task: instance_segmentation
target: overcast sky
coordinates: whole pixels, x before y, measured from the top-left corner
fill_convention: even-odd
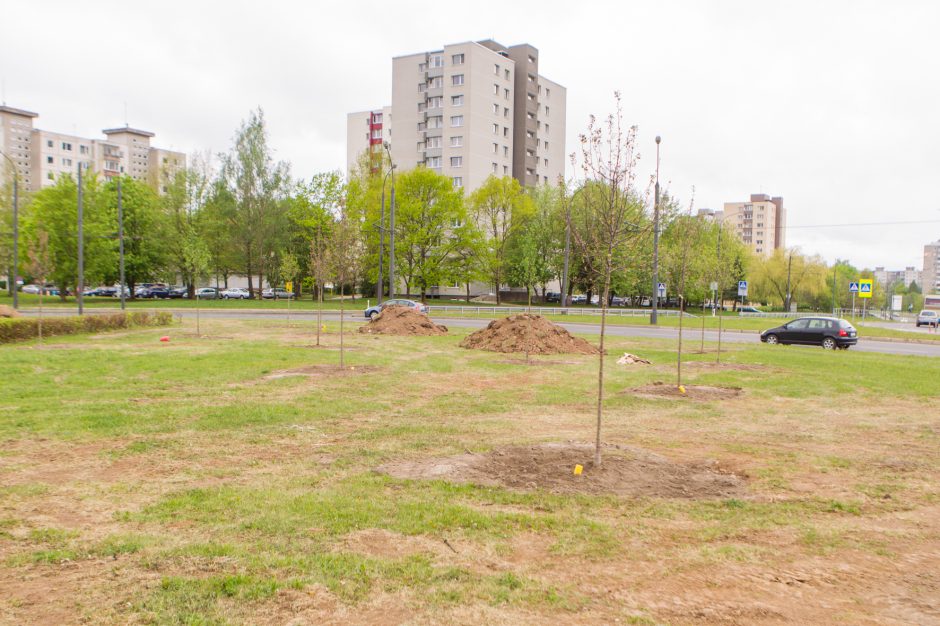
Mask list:
[[[940,37],[940,2],[787,1],[520,2],[475,0],[469,3],[389,2],[200,2],[0,1],[0,70],[6,104],[39,112],[37,127],[95,137],[108,127],[128,123],[155,132],[154,145],[187,151],[228,149],[234,130],[252,107],[264,107],[276,156],[291,163],[295,177],[344,167],[346,113],[390,103],[392,56],[440,48],[446,43],[492,38],[506,45],[528,42],[540,50],[540,73],[568,87],[568,153],[591,112],[602,116],[612,110],[614,89],[623,91],[626,120],[639,126],[644,173],[651,167],[655,134],[663,136],[661,174],[672,192],[687,202],[694,186],[696,208],[714,208],[759,192],[783,196],[790,226],[787,243],[828,259],[847,258],[860,266],[922,267],[924,243],[940,239],[940,203],[933,187],[940,173]],[[814,227],[811,226],[916,221],[909,225]]]

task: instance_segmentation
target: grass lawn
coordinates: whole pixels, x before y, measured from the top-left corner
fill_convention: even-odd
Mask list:
[[[741,387],[742,396],[717,402],[651,398],[631,391],[654,381],[675,381],[675,341],[608,338],[605,442],[625,446],[625,455],[653,453],[672,468],[701,462],[745,478],[745,493],[727,498],[624,496],[397,478],[376,470],[379,466],[545,443],[593,441],[596,356],[543,357],[530,366],[504,355],[460,349],[461,329],[443,337],[345,336],[347,370],[338,371],[338,323],[328,323],[322,347],[315,347],[311,322],[203,320],[204,337],[196,337],[191,326],[70,337],[0,348],[0,623],[282,624],[287,623],[713,623],[932,623],[940,618],[940,360],[812,348],[733,345],[713,368],[714,353],[690,354],[682,372],[686,384]],[[615,360],[624,350],[652,359],[653,366],[617,366]]]

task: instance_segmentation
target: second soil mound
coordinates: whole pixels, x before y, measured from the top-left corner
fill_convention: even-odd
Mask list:
[[[448,332],[446,326],[433,323],[426,315],[419,313],[408,307],[395,305],[384,308],[376,318],[360,327],[358,332],[367,334],[406,335],[444,335]]]
[[[597,348],[585,340],[572,335],[566,330],[537,315],[527,314],[519,314],[490,322],[488,326],[468,336],[460,343],[460,347],[508,353],[555,354],[569,353],[582,354],[597,354]]]

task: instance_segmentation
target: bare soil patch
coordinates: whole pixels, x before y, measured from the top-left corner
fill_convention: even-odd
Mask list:
[[[409,307],[401,306],[388,306],[374,319],[359,327],[359,332],[365,334],[375,334],[417,336],[423,336],[446,335],[448,331],[446,326],[435,324],[426,315],[416,312]]]
[[[723,468],[716,462],[677,463],[640,448],[610,445],[604,447],[601,467],[593,466],[593,446],[589,444],[567,443],[499,448],[485,454],[465,454],[451,457],[397,462],[381,466],[376,470],[397,478],[427,480],[440,480],[502,486],[514,489],[541,489],[561,493],[612,494],[637,497],[690,498],[721,498],[744,495],[746,488],[746,478]],[[576,464],[584,467],[581,475],[573,474]]]
[[[731,371],[768,371],[773,368],[758,364],[728,363],[719,363],[712,361],[690,361],[682,363],[683,367],[689,367],[699,369],[707,369]]]
[[[540,316],[523,313],[492,321],[483,329],[477,331],[468,336],[460,343],[460,347],[506,353],[553,354],[571,353],[576,354],[597,354],[598,350],[595,346],[583,339],[572,335],[565,329]]]
[[[313,365],[284,370],[279,370],[268,374],[263,377],[264,380],[272,380],[293,377],[301,377],[308,378],[342,376],[363,374],[375,371],[381,368],[377,366],[364,365],[346,366],[330,365]]]
[[[12,318],[20,316],[19,312],[9,306],[5,305],[0,305],[0,318]]]
[[[735,398],[742,395],[743,391],[740,387],[722,387],[702,385],[683,385],[684,392],[675,385],[661,382],[654,383],[629,390],[634,394],[642,396],[686,399],[696,401],[708,401]]]

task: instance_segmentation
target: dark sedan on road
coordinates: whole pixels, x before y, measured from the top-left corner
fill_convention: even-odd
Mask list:
[[[838,348],[843,350],[857,344],[857,331],[849,322],[843,319],[828,317],[806,317],[791,321],[781,326],[764,331],[760,336],[761,341],[772,345],[779,344],[791,344],[818,345],[830,350]]]
[[[429,310],[428,306],[418,302],[405,299],[391,299],[379,304],[371,307],[365,310],[364,314],[366,318],[371,319],[378,316],[381,311],[386,307],[396,305],[409,307],[419,313],[427,314]]]

